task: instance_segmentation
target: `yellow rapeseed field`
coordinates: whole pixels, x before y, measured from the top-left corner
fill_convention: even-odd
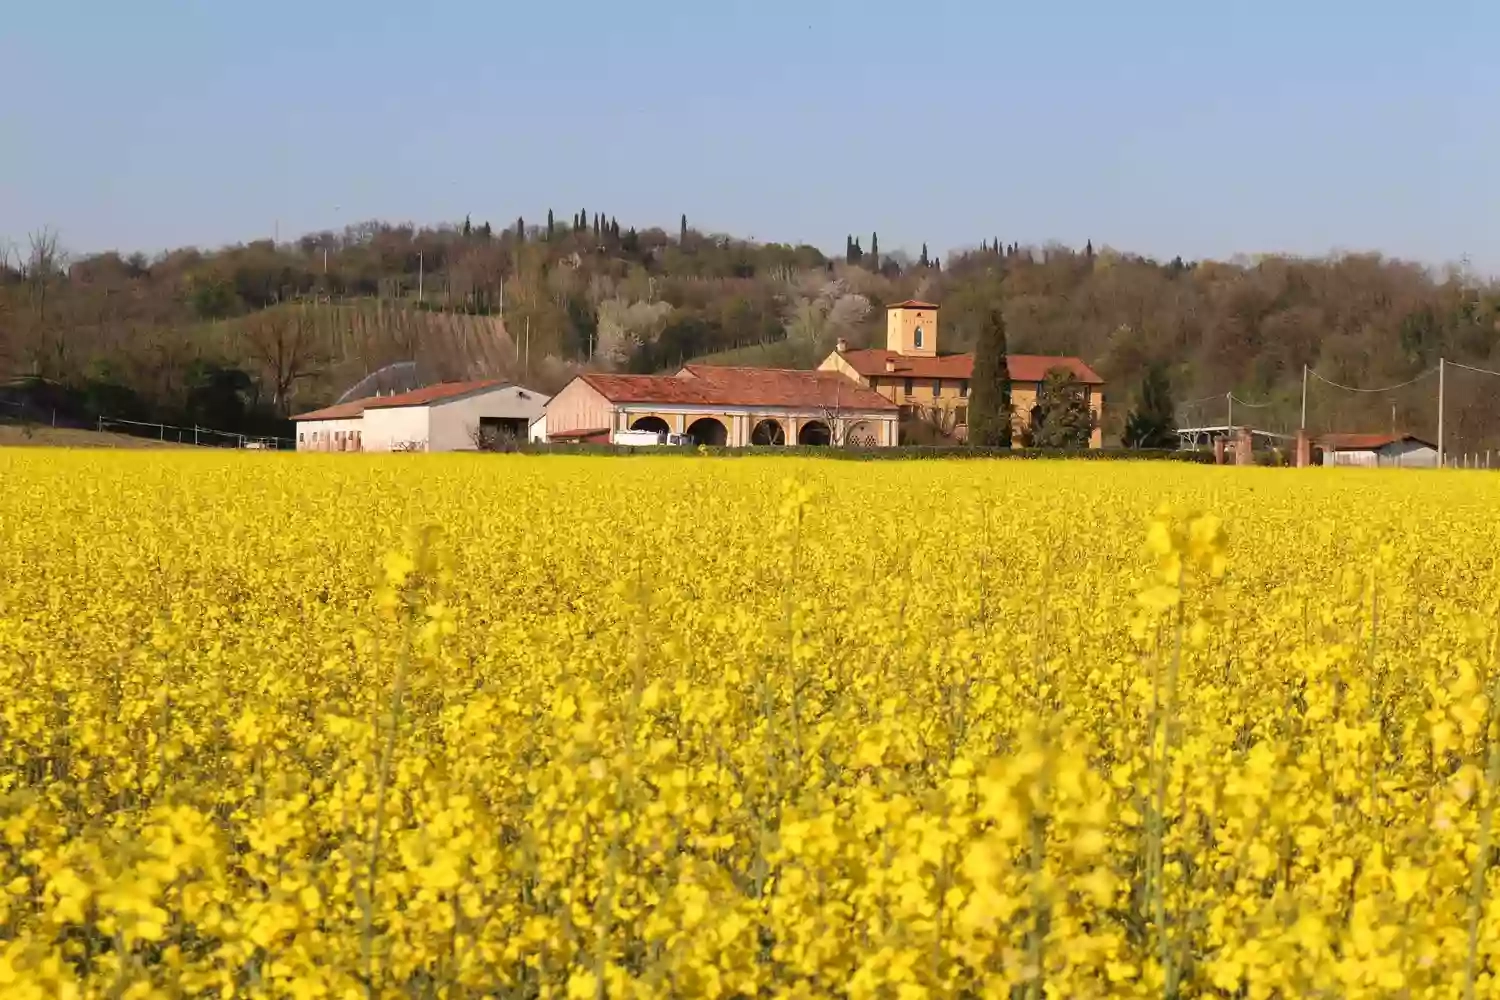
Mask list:
[[[114,454],[0,451],[0,997],[683,997],[1500,996],[1500,887],[1491,817],[1500,762],[1495,704],[1500,478],[1474,473],[1226,469],[1152,463],[840,462],[788,459]]]

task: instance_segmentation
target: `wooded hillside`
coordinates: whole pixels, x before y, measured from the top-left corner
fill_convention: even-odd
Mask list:
[[[808,246],[755,243],[692,229],[683,218],[675,231],[623,229],[611,216],[582,210],[568,218],[419,228],[373,222],[277,245],[268,240],[210,251],[70,257],[56,234],[38,233],[9,248],[0,271],[0,380],[42,377],[78,406],[111,415],[147,415],[247,430],[330,401],[365,375],[395,361],[414,360],[428,378],[506,375],[551,392],[580,368],[659,371],[694,358],[809,368],[842,336],[857,347],[883,341],[883,304],[912,296],[942,303],[942,350],[967,350],[990,304],[1001,302],[1012,352],[1078,354],[1108,379],[1106,437],[1115,438],[1149,364],[1165,363],[1184,423],[1223,423],[1230,391],[1246,404],[1270,404],[1235,414],[1271,430],[1297,426],[1303,365],[1345,386],[1369,388],[1407,381],[1446,358],[1479,367],[1500,368],[1500,285],[1372,255],[1216,261],[1153,260],[1107,249],[1021,246],[988,237],[943,259],[880,253],[877,234],[851,238],[839,259]],[[1313,429],[1436,432],[1436,379],[1429,376],[1393,393],[1350,393],[1314,380],[1308,422]],[[1458,370],[1449,372],[1448,434],[1454,451],[1500,446],[1500,378]]]

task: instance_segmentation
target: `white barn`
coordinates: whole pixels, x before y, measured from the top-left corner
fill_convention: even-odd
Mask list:
[[[531,423],[541,415],[550,397],[499,379],[465,382],[442,383],[395,395],[367,397],[295,416],[298,451],[451,451],[476,450],[481,433],[510,434],[520,441],[527,439]]]
[[[1409,434],[1327,434],[1318,438],[1316,443],[1323,455],[1323,464],[1332,466],[1433,468],[1437,466],[1437,447],[1433,444]]]

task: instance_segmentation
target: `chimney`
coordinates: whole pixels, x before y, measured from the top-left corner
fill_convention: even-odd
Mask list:
[[[885,369],[887,373],[894,373],[896,370],[896,361],[892,358],[887,358],[885,362]]]
[[[840,354],[846,353],[848,349],[848,341],[844,338],[841,337],[837,339],[835,347],[836,352]]]

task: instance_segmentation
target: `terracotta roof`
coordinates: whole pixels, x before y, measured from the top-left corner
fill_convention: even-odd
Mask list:
[[[837,372],[689,365],[673,376],[589,374],[579,376],[608,400],[617,403],[644,403],[722,406],[806,408],[837,407],[856,410],[895,410],[897,405]]]
[[[386,396],[371,396],[292,416],[293,421],[348,419],[360,416],[368,409],[431,404],[485,389],[509,385],[505,380],[492,379],[461,382],[439,383],[402,393]]]
[[[841,357],[858,372],[865,377],[890,375],[907,377],[967,379],[972,377],[973,354],[946,355],[927,358],[906,356],[884,349],[866,349],[845,352]],[[1011,382],[1041,382],[1051,368],[1062,368],[1072,371],[1079,381],[1091,385],[1104,385],[1104,380],[1080,359],[1074,357],[1009,354],[1006,359]],[[887,371],[887,360],[895,361],[895,371]]]
[[[403,393],[366,400],[366,408],[384,408],[417,405],[426,405],[447,400],[482,390],[502,387],[509,384],[504,380],[494,379],[460,382],[446,382],[427,386]]]
[[[608,438],[610,432],[608,428],[586,428],[555,432],[549,435],[549,440],[570,440],[577,439],[584,440],[596,437]]]
[[[1350,450],[1376,450],[1394,443],[1405,441],[1413,441],[1431,448],[1436,446],[1411,434],[1368,433],[1333,433],[1319,436],[1316,443],[1324,449],[1337,451]]]
[[[292,421],[351,419],[361,416],[367,405],[372,401],[373,397],[359,399],[292,416]]]
[[[907,309],[924,309],[935,310],[939,308],[938,304],[913,299],[890,304],[886,306],[887,310],[900,308]]]

